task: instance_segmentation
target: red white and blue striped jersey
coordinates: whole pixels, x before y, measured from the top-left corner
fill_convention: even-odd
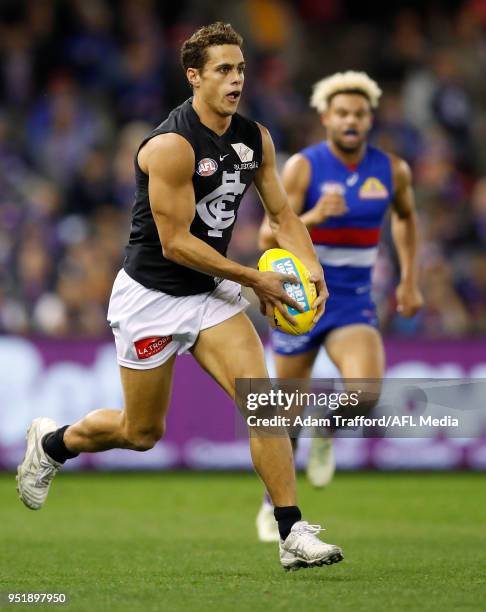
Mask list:
[[[329,289],[354,289],[361,293],[371,289],[371,273],[377,257],[382,222],[393,195],[393,185],[391,161],[388,155],[378,149],[368,145],[365,154],[360,163],[353,167],[348,167],[332,153],[327,142],[322,142],[302,150],[301,154],[309,160],[311,167],[311,179],[306,194],[303,212],[312,208],[323,194],[330,192],[339,192],[345,199],[348,210],[343,216],[330,217],[323,223],[313,228],[310,232],[316,251],[325,271],[326,282]]]

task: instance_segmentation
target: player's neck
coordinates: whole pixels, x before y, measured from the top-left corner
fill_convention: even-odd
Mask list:
[[[206,104],[202,100],[195,96],[193,97],[192,104],[194,110],[198,116],[201,123],[220,136],[226,132],[230,125],[232,116],[223,117],[217,114]]]
[[[341,161],[347,166],[355,166],[359,164],[363,158],[365,154],[367,145],[366,142],[358,149],[352,152],[347,152],[343,151],[336,146],[331,140],[328,140],[329,147],[332,153]]]

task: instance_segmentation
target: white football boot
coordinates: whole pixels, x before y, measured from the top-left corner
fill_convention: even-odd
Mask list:
[[[287,571],[294,571],[301,568],[316,567],[324,565],[329,565],[340,562],[343,558],[343,553],[341,548],[335,545],[328,544],[320,540],[316,534],[325,530],[318,525],[312,525],[305,521],[300,521],[294,524],[289,535],[284,541],[280,540],[279,549],[281,566]]]
[[[266,500],[264,500],[256,517],[256,526],[259,540],[263,542],[280,542],[280,536],[277,523],[274,516],[274,507]]]
[[[59,426],[50,418],[41,417],[34,420],[30,426],[26,434],[27,447],[24,459],[17,469],[17,491],[22,502],[29,508],[33,510],[39,510],[43,505],[47,497],[50,485],[54,477],[63,465],[48,457],[42,446],[41,440],[48,433],[55,431]]]
[[[330,484],[334,474],[336,465],[334,453],[333,442],[332,438],[320,437],[313,437],[311,441],[306,472],[308,480],[314,487],[321,488]]]

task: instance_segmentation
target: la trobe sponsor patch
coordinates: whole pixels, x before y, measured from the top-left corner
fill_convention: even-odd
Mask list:
[[[150,337],[141,339],[134,342],[135,347],[137,356],[140,359],[146,359],[151,357],[161,352],[172,340],[172,335],[160,337],[161,336],[154,337]]]

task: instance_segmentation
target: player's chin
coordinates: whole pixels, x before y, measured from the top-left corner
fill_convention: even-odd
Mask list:
[[[238,104],[233,103],[229,104],[230,103],[224,103],[223,106],[222,110],[222,114],[227,115],[225,116],[230,116],[236,113],[238,105]]]
[[[339,148],[343,151],[348,153],[352,153],[357,151],[363,146],[364,139],[360,138],[358,138],[351,140],[340,139],[338,142]]]

